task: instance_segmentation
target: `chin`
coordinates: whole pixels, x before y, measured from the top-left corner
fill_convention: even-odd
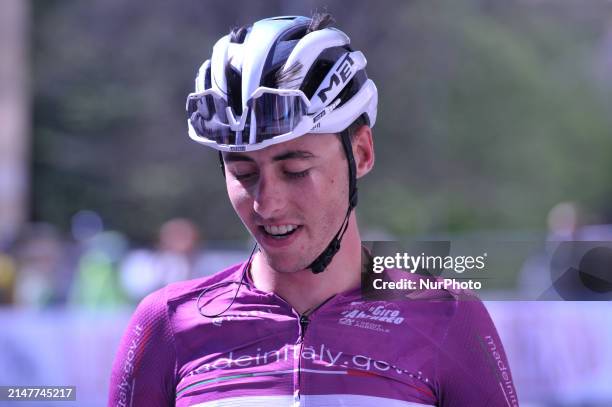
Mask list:
[[[311,263],[305,264],[298,260],[300,259],[293,260],[289,259],[285,256],[269,256],[265,253],[263,253],[267,264],[275,271],[281,273],[294,273],[303,270]]]

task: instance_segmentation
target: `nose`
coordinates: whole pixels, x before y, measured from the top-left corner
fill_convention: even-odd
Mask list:
[[[273,174],[265,174],[261,173],[255,191],[253,206],[254,211],[263,219],[269,220],[281,215],[286,205],[286,192],[280,180],[274,179]]]

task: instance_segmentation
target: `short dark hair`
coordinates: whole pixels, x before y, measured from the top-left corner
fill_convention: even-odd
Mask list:
[[[327,13],[314,12],[311,18],[311,22],[307,29],[306,34],[329,27],[335,23],[335,20],[331,14]]]

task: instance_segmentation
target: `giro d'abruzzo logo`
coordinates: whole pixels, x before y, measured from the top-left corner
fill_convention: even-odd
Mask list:
[[[352,302],[350,308],[342,312],[338,323],[342,325],[351,326],[357,328],[366,329],[385,333],[389,332],[389,327],[395,325],[400,325],[404,320],[399,309],[395,309],[390,303],[378,303]]]

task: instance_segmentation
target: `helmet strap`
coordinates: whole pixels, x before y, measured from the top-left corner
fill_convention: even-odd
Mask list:
[[[221,171],[224,178],[225,178],[225,168],[224,163],[223,156],[221,151],[218,151],[218,155],[220,166]]]
[[[348,227],[351,210],[356,207],[357,203],[356,168],[349,132],[346,129],[339,134],[348,163],[349,173],[349,206],[345,217],[338,231],[326,248],[308,267],[315,274],[322,273],[331,262],[333,258],[339,250],[341,245],[340,243]]]

